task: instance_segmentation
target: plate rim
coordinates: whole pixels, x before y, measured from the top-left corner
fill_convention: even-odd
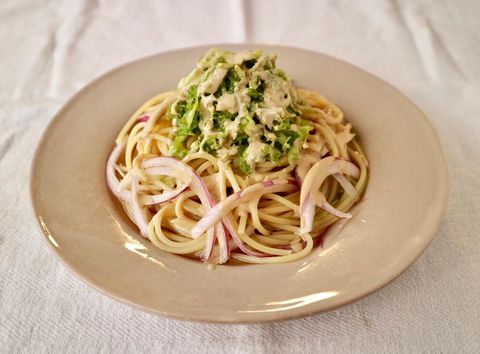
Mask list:
[[[72,94],[51,117],[36,144],[29,170],[29,191],[30,209],[33,214],[37,229],[42,234],[42,238],[49,248],[61,263],[79,279],[101,293],[115,300],[154,315],[184,321],[206,323],[233,324],[258,324],[292,320],[327,312],[352,304],[389,285],[413,265],[429,246],[437,234],[446,213],[450,188],[450,177],[448,165],[441,140],[434,126],[427,116],[417,105],[414,101],[392,84],[365,69],[340,58],[312,49],[289,45],[271,43],[247,42],[238,43],[230,42],[217,42],[214,43],[180,47],[156,52],[124,63],[106,71],[93,79]],[[306,52],[318,56],[323,56],[330,60],[338,62],[368,76],[384,86],[392,90],[418,112],[418,118],[426,124],[437,147],[436,152],[438,163],[438,168],[442,171],[436,192],[440,194],[441,207],[430,227],[423,233],[428,236],[428,241],[421,247],[415,248],[416,252],[397,268],[394,274],[388,277],[389,279],[373,286],[346,301],[328,306],[317,306],[310,309],[311,305],[320,304],[318,302],[292,310],[283,311],[275,317],[264,319],[251,319],[240,320],[231,318],[227,319],[203,318],[199,316],[187,316],[179,315],[172,311],[168,312],[150,308],[121,297],[101,287],[85,277],[82,272],[73,267],[57,248],[53,246],[49,238],[51,236],[47,228],[40,219],[34,195],[34,181],[33,177],[38,164],[41,147],[47,142],[49,133],[52,128],[61,118],[64,112],[81,96],[93,86],[107,79],[112,75],[126,67],[163,55],[224,46],[233,47],[249,47],[253,48],[257,46]]]

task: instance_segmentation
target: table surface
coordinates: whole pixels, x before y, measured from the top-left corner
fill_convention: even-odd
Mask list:
[[[480,1],[243,1],[128,1],[97,0],[61,1],[5,0],[0,3],[0,259],[0,347],[8,353],[41,352],[151,352],[200,353],[365,352],[480,352],[480,347],[480,166]],[[448,210],[435,239],[424,255],[398,279],[365,299],[332,312],[286,322],[260,325],[218,325],[181,322],[151,315],[112,300],[79,280],[56,259],[37,230],[29,204],[29,171],[34,149],[46,125],[68,98],[90,81],[111,68],[149,54],[180,47],[220,42],[285,44],[317,50],[348,61],[388,81],[405,93],[426,113],[440,136],[448,161],[451,179]]]

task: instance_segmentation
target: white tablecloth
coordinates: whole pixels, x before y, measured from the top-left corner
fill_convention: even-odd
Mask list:
[[[480,346],[480,125],[480,1],[241,1],[128,1],[102,0],[65,1],[2,0],[0,7],[0,352],[24,353],[61,352],[168,352],[175,353],[388,352],[480,352]],[[280,43],[318,50],[351,62],[392,83],[414,100],[430,118],[441,138],[448,160],[451,177],[451,190],[448,210],[437,236],[425,254],[396,281],[365,299],[332,312],[294,321],[261,325],[215,325],[180,322],[151,315],[117,302],[97,292],[75,277],[51,253],[35,226],[29,204],[29,171],[32,155],[41,133],[54,114],[68,98],[88,82],[111,68],[148,54],[179,47],[218,42]]]

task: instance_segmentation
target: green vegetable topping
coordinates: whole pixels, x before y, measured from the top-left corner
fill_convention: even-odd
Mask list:
[[[301,119],[300,105],[305,103],[300,101],[296,90],[285,73],[275,66],[276,54],[264,54],[260,51],[234,53],[217,49],[211,49],[199,61],[197,66],[188,76],[181,80],[178,86],[178,99],[170,107],[168,117],[172,119],[173,129],[171,154],[181,159],[187,154],[201,151],[218,157],[226,162],[231,162],[241,171],[246,174],[253,172],[257,163],[270,161],[281,164],[295,164],[311,128],[309,124]]]

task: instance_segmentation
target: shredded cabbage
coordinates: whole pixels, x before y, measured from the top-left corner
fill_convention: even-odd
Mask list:
[[[304,105],[287,75],[275,66],[276,54],[265,54],[260,51],[234,53],[217,49],[210,49],[199,61],[196,68],[186,77],[180,81],[177,89],[179,97],[171,106],[167,115],[171,119],[174,130],[171,152],[174,157],[182,158],[188,154],[200,151],[206,152],[235,165],[245,174],[251,173],[258,162],[271,161],[275,162],[284,161],[294,165],[311,128],[307,122],[301,119],[300,105]]]

